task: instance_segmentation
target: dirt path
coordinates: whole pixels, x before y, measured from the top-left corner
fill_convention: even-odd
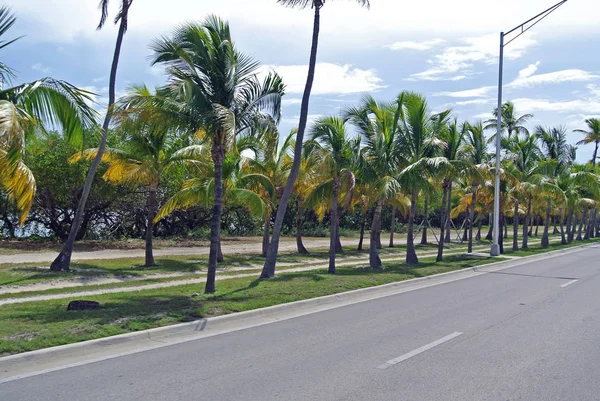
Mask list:
[[[138,249],[128,250],[108,249],[107,250],[80,252],[74,252],[72,256],[73,261],[107,259],[144,258],[144,249]],[[0,255],[0,264],[51,263],[59,253],[57,252],[31,252],[8,255]],[[176,247],[162,248],[154,250],[154,257],[200,255],[208,255],[209,250],[209,246],[199,246],[197,247]],[[224,242],[222,245],[222,250],[225,255],[232,254],[260,254],[262,250],[262,244],[259,242],[254,243]],[[329,239],[325,238],[305,238],[303,242],[309,250],[327,248],[329,245]],[[297,250],[295,240],[287,238],[281,241],[279,249],[280,252],[288,252]],[[358,244],[358,238],[349,238],[341,240],[344,246],[351,246]],[[405,243],[405,238],[399,237],[395,242],[399,244]],[[364,246],[368,248],[369,241],[366,237],[364,241]]]
[[[183,279],[158,283],[124,287],[110,288],[77,292],[43,295],[27,296],[16,298],[0,299],[0,306],[9,304],[59,299],[85,297],[97,295],[126,292],[134,292],[153,289],[164,288],[188,284],[203,283],[206,281],[206,277],[195,277],[193,278]],[[279,272],[301,272],[321,269],[329,267],[327,263],[317,264],[302,267],[302,263],[293,263],[286,266],[280,266]],[[360,258],[356,257],[344,259],[340,259],[336,265],[339,267],[360,265],[361,264],[368,264],[368,254]],[[217,276],[217,280],[223,280],[237,278],[252,277],[256,277],[258,273],[243,273],[232,275],[225,275]],[[382,256],[382,261],[387,262],[404,261],[405,256],[402,252],[395,255],[387,257]],[[419,257],[435,256],[436,251],[418,252]],[[464,251],[445,252],[446,256],[453,255],[464,254]],[[26,291],[36,291],[32,287],[43,286],[45,284],[32,284]],[[229,271],[239,271],[248,270],[246,267],[239,270],[229,269]],[[483,249],[484,246],[478,246],[478,250]],[[198,276],[198,274],[187,274],[190,276]],[[52,288],[68,288],[66,287],[49,287]],[[23,287],[21,291],[26,290]]]

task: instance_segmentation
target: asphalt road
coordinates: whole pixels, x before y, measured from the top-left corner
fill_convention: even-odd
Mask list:
[[[0,384],[0,400],[54,401],[65,400],[107,401],[154,400],[226,400],[255,401],[278,400],[358,400],[362,401],[391,400],[494,400],[503,401],[600,400],[600,248],[588,248],[581,251],[501,271],[253,328]]]

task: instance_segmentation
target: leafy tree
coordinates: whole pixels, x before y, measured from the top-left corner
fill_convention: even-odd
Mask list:
[[[274,276],[280,238],[282,228],[288,203],[294,188],[295,182],[298,175],[302,158],[302,153],[304,137],[308,118],[310,96],[314,80],[318,47],[320,26],[320,12],[325,3],[325,0],[277,0],[277,2],[285,6],[304,9],[309,6],[313,7],[314,13],[313,31],[307,78],[302,100],[301,105],[298,129],[294,151],[294,158],[288,179],[280,200],[274,225],[272,238],[270,243],[267,257],[260,278],[270,278]],[[369,0],[354,0],[362,6],[369,7]]]

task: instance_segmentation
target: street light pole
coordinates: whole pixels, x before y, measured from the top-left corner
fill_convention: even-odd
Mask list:
[[[500,168],[501,138],[502,126],[501,128],[502,116],[502,100],[503,78],[503,64],[504,42],[504,32],[500,32],[500,39],[499,66],[498,96],[497,115],[496,149],[496,159],[494,195],[493,243],[490,252],[491,256],[496,256],[500,255],[499,239],[500,231]]]
[[[546,10],[509,31],[507,33],[501,32],[500,37],[499,68],[498,91],[497,121],[496,144],[495,172],[494,201],[493,232],[493,241],[490,252],[491,257],[500,255],[499,239],[502,234],[500,231],[500,166],[501,158],[502,108],[503,69],[503,65],[504,47],[509,44],[534,26],[569,0],[563,0]],[[518,30],[520,28],[521,32],[505,44],[505,37]],[[524,27],[531,22],[531,26]]]

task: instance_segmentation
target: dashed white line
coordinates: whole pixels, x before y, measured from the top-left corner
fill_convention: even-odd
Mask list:
[[[454,333],[430,343],[398,357],[390,360],[376,367],[379,369],[386,369],[390,367],[422,353],[435,347],[451,340],[463,334],[464,333],[458,332],[454,332]]]
[[[573,279],[575,280],[572,280],[566,283],[561,285],[560,287],[564,287],[563,288],[575,283],[579,280],[577,279]]]

